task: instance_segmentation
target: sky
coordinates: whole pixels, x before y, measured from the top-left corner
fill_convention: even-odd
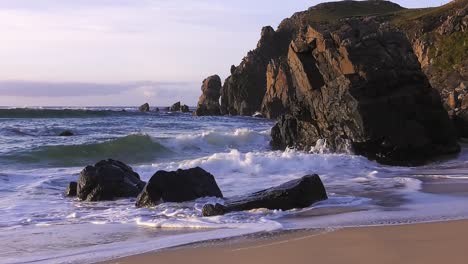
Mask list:
[[[224,79],[228,76],[231,64],[237,65],[249,50],[255,48],[262,26],[269,25],[275,27],[285,18],[290,16],[295,12],[304,10],[323,1],[305,0],[239,0],[233,1],[205,0],[0,0],[0,106],[95,106],[138,105],[148,101],[151,105],[165,106],[177,101],[191,105],[195,105],[201,92],[200,88],[202,80],[209,75],[218,74]],[[444,5],[449,0],[396,0],[403,7],[424,7]]]

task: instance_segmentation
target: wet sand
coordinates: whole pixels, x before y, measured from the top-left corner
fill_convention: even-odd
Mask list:
[[[409,263],[414,264],[438,264],[442,263],[453,264],[463,264],[468,263],[468,221],[451,221],[445,222],[390,226],[347,228],[325,233],[319,233],[312,231],[304,231],[274,236],[268,239],[256,239],[248,238],[239,240],[216,243],[206,243],[128,257],[107,262],[107,264],[128,264],[133,263],[148,264],[153,263],[176,264],[214,264],[261,263],[275,264],[330,263],[383,264]]]

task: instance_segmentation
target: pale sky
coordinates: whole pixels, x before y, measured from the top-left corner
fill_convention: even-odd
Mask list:
[[[217,73],[224,79],[228,75],[231,64],[237,65],[249,50],[255,48],[262,26],[269,25],[276,27],[282,19],[324,1],[304,0],[239,0],[233,1],[205,0],[8,0],[0,0],[0,106],[19,106],[62,105],[66,106],[99,105],[136,105],[147,101],[154,105],[166,105],[181,100],[185,103],[195,105],[199,95],[201,82],[205,77]],[[444,5],[448,0],[422,0],[404,1],[394,1],[405,7],[424,7]]]

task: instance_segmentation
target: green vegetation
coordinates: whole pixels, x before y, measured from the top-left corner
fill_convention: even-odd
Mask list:
[[[450,70],[455,68],[460,65],[463,60],[468,57],[468,34],[463,32],[455,32],[450,35],[446,36],[442,36],[434,34],[436,46],[432,47],[429,53],[430,58],[434,58],[434,66],[444,70]]]
[[[347,1],[324,3],[309,9],[305,18],[307,23],[322,22],[334,22],[340,19],[352,17],[373,16],[377,16],[394,13],[405,9],[398,5],[387,1],[377,1],[364,1],[360,2],[356,1]]]

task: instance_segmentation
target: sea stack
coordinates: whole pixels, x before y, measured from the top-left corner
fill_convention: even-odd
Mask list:
[[[149,112],[150,110],[150,105],[147,103],[144,104],[139,107],[139,111],[142,112]]]
[[[196,111],[194,113],[195,116],[207,116],[205,115],[214,116],[221,114],[219,101],[222,85],[220,77],[218,75],[214,75],[209,77],[204,80],[201,88],[202,94],[199,99]]]

